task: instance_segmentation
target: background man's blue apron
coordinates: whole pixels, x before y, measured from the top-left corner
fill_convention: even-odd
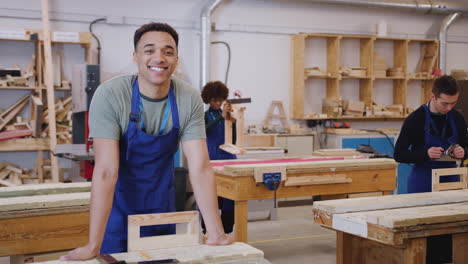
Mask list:
[[[431,114],[428,105],[424,105],[425,113],[425,125],[424,129],[425,133],[425,148],[426,150],[432,147],[441,147],[445,150],[452,144],[458,143],[458,135],[452,111],[448,112],[446,115],[447,118],[441,133],[439,133],[435,124],[431,117]],[[432,188],[432,169],[445,168],[452,168],[456,166],[456,162],[448,161],[437,161],[429,160],[420,164],[415,164],[408,178],[408,193],[431,192]],[[452,182],[458,180],[458,176],[447,176],[441,178],[439,182]],[[447,138],[446,134],[446,130],[449,125],[451,126],[452,136]],[[436,135],[431,135],[430,131],[431,125]]]

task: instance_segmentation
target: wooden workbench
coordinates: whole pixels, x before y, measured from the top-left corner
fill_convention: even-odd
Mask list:
[[[235,235],[236,241],[247,242],[247,200],[274,199],[275,192],[268,190],[264,184],[256,182],[254,178],[255,170],[277,166],[284,167],[287,175],[287,181],[281,183],[276,192],[276,198],[300,197],[305,196],[361,193],[372,192],[382,192],[386,195],[396,188],[396,171],[397,163],[391,159],[345,159],[338,157],[330,158],[311,157],[300,159],[252,160],[216,161],[211,162],[215,171],[218,195],[235,201]],[[288,181],[293,182],[300,177],[307,177],[310,176],[320,176],[304,186],[297,182],[288,186]]]
[[[47,252],[69,250],[84,245],[88,242],[89,208],[91,183],[59,183],[55,184],[45,184],[30,186],[0,188],[0,256],[14,256],[22,263],[21,258],[17,255],[28,255]],[[112,254],[116,259],[133,262],[160,259],[176,259],[182,263],[219,263],[225,261],[232,263],[270,263],[263,258],[263,252],[243,243],[236,243],[228,246],[215,246],[197,245],[153,250],[149,250],[126,253]],[[82,263],[102,263],[95,259]],[[66,263],[58,261],[51,261],[50,263]]]
[[[218,263],[241,264],[249,263],[268,264],[269,262],[264,259],[262,251],[246,244],[237,242],[231,245],[225,246],[211,246],[203,245],[171,248],[165,249],[139,251],[124,253],[112,254],[110,255],[119,261],[125,261],[128,263],[136,263],[142,261],[172,259],[176,259],[180,264],[185,263]],[[92,259],[94,260],[75,262],[73,263],[92,264],[98,264],[103,263],[102,260],[96,259]],[[67,263],[64,261],[49,261],[41,263],[54,264],[60,264]]]
[[[318,202],[314,203],[314,221],[325,227],[337,230],[337,263],[409,263],[413,264],[426,263],[426,245],[428,236],[452,234],[453,248],[453,263],[457,264],[468,263],[468,190],[456,190],[439,192],[395,195],[388,196],[359,198]]]
[[[72,249],[87,243],[88,239],[89,208],[91,183],[58,183],[11,187],[0,188],[0,256],[10,256]]]

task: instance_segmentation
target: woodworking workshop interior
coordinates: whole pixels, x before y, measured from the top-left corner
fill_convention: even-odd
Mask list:
[[[103,263],[344,264],[468,264],[468,0],[87,0],[0,0],[0,264],[45,263]]]

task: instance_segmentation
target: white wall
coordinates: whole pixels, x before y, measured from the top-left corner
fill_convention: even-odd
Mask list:
[[[309,1],[259,0],[227,0],[214,11],[213,21],[217,25],[212,40],[226,41],[230,44],[232,52],[231,68],[228,83],[231,91],[240,90],[243,96],[252,98],[253,103],[249,105],[246,114],[247,123],[259,123],[264,119],[269,103],[273,100],[281,100],[285,103],[285,110],[289,113],[290,62],[290,34],[301,32],[316,33],[320,32],[333,33],[370,34],[374,32],[375,24],[382,20],[387,21],[389,34],[394,37],[435,38],[443,16],[375,9],[367,9],[345,6],[317,5]],[[199,50],[199,17],[201,8],[206,1],[200,0],[153,0],[129,1],[51,0],[51,29],[65,31],[88,31],[88,22],[101,17],[109,17],[124,22],[119,24],[97,23],[94,27],[94,33],[101,39],[103,80],[115,75],[135,72],[135,67],[131,60],[133,33],[138,26],[149,21],[160,21],[172,24],[180,33],[180,65],[178,71],[181,76],[198,88],[200,75]],[[2,0],[0,4],[0,29],[41,28],[40,13],[40,1],[22,0]],[[448,45],[448,70],[455,68],[468,69],[468,19],[462,18],[454,24],[450,30],[448,39],[459,41]],[[212,62],[211,79],[224,81],[227,58],[225,46],[215,44],[212,48]],[[392,93],[391,84],[383,80],[376,90],[375,100],[384,104],[389,104]],[[399,128],[402,122],[354,122],[354,127],[392,127]],[[344,98],[356,98],[357,82],[348,81],[343,83],[341,91]],[[0,42],[0,67],[6,67],[15,60],[15,56],[3,53],[4,47]],[[415,107],[419,105],[419,90],[416,86],[409,89],[409,100]],[[321,101],[324,91],[313,92],[307,91],[306,100],[312,102]],[[349,43],[342,52],[349,55],[345,60],[353,61],[353,52],[355,44]],[[309,56],[319,57],[324,55],[323,50],[313,50]],[[306,111],[321,111],[316,103],[306,107]],[[65,56],[73,56],[78,51],[68,50]],[[383,55],[390,57],[392,53]]]

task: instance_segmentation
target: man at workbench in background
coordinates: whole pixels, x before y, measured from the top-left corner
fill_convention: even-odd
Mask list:
[[[432,178],[431,170],[439,168],[449,168],[457,166],[455,161],[437,161],[451,145],[455,146],[449,154],[454,158],[459,159],[463,159],[467,153],[466,149],[467,145],[466,139],[467,129],[465,121],[461,113],[453,109],[458,100],[459,92],[459,88],[456,80],[449,76],[443,76],[435,80],[432,90],[431,98],[430,102],[421,106],[407,117],[402,127],[397,141],[395,147],[394,158],[398,162],[415,164],[408,178],[408,193],[429,192],[432,190]],[[441,178],[441,182],[446,181],[455,181],[454,177],[446,179]]]
[[[462,159],[466,157],[467,151],[467,129],[465,121],[461,113],[453,109],[458,100],[459,92],[459,87],[455,79],[449,76],[443,76],[435,80],[432,90],[431,98],[430,102],[421,106],[407,117],[403,125],[395,146],[394,157],[397,162],[408,163],[415,163],[407,181],[408,193],[431,192],[432,188],[432,169],[456,167],[456,161],[437,161],[444,155],[449,155],[456,159]],[[442,236],[432,239],[428,239],[428,263],[441,263],[450,262],[451,258],[451,247],[452,241],[450,236]],[[441,182],[457,181],[458,176],[447,176],[440,179]],[[441,254],[435,254],[436,249],[443,249],[438,252],[446,252]],[[450,146],[453,146],[450,151],[452,153],[446,153]]]
[[[205,113],[204,117],[205,121],[207,139],[208,151],[210,160],[216,160],[237,159],[236,155],[232,154],[220,149],[221,145],[225,144],[225,125],[224,120],[236,120],[229,114],[233,111],[230,102],[226,100],[229,94],[229,90],[226,85],[219,81],[209,82],[203,87],[201,95],[204,103],[209,104],[209,108]],[[234,219],[234,201],[226,198],[219,197],[218,200],[219,206],[221,210],[221,218],[225,233],[230,233],[233,231]],[[233,122],[232,132],[233,138],[233,143],[235,142],[236,132],[235,122]],[[202,221],[202,226],[205,232],[204,220]]]
[[[127,216],[133,214],[141,214],[171,212],[175,211],[174,196],[174,157],[180,140],[187,159],[190,176],[196,199],[207,225],[208,237],[206,243],[212,245],[224,245],[232,243],[232,237],[224,233],[218,211],[214,174],[210,165],[205,138],[205,130],[203,114],[203,105],[199,92],[187,84],[171,77],[177,65],[178,59],[178,34],[170,25],[158,23],[148,23],[135,31],[133,59],[138,68],[138,75],[129,75],[116,77],[100,85],[93,97],[90,109],[90,136],[94,138],[95,165],[92,184],[90,214],[89,239],[88,245],[75,249],[60,260],[81,260],[93,258],[99,253],[127,252]],[[175,225],[142,227],[141,236],[167,235],[175,233]]]

